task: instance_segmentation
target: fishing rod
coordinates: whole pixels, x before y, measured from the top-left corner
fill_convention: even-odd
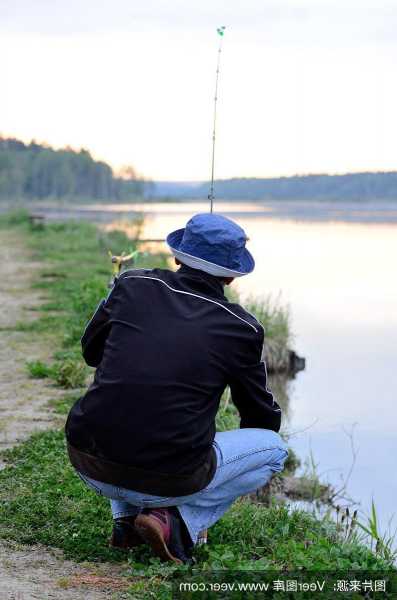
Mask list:
[[[220,39],[217,56],[217,62],[215,84],[214,105],[213,122],[212,145],[211,176],[210,191],[209,189],[208,200],[210,200],[210,212],[213,213],[214,189],[214,178],[215,156],[216,126],[217,109],[218,87],[220,67],[220,63],[222,48],[222,42],[226,27],[222,26],[217,29],[217,33]],[[108,253],[112,264],[112,277],[107,287],[112,288],[119,275],[124,265],[128,262],[133,263],[138,253],[137,251],[131,252],[127,256],[124,251],[120,256],[114,255],[109,249]]]
[[[213,120],[212,148],[211,174],[211,178],[210,189],[208,196],[208,200],[210,201],[210,212],[213,213],[214,189],[214,177],[215,155],[216,127],[217,105],[218,90],[218,86],[220,67],[220,63],[222,48],[222,43],[225,30],[225,26],[220,26],[222,27],[217,28],[217,33],[220,38],[217,57],[217,63],[215,83],[214,107]]]

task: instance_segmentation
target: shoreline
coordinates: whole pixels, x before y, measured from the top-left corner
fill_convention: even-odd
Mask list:
[[[7,468],[0,472],[0,492],[2,501],[11,494],[13,522],[0,535],[30,543],[44,542],[49,547],[61,548],[67,556],[76,560],[125,561],[119,554],[110,552],[106,546],[109,518],[108,508],[101,498],[90,494],[74,475],[66,459],[62,431],[51,430],[37,435],[7,454]],[[50,365],[53,370],[45,371],[46,363],[30,365],[29,372],[34,376],[40,375],[57,386],[70,387],[69,391],[55,401],[53,408],[63,420],[73,399],[75,383],[78,378],[81,361],[78,345],[82,324],[97,303],[98,296],[105,290],[110,270],[105,262],[107,248],[111,240],[115,252],[120,252],[127,239],[121,233],[105,234],[83,223],[46,224],[40,229],[31,228],[25,219],[6,227],[14,227],[25,243],[29,245],[41,267],[41,274],[35,285],[47,297],[34,324],[28,324],[26,329],[40,336],[49,329],[55,332],[57,348]],[[297,568],[310,569],[315,564],[321,568],[334,568],[341,556],[347,564],[370,565],[374,568],[393,568],[379,552],[372,552],[359,540],[358,532],[347,541],[332,519],[320,520],[303,511],[280,506],[268,506],[248,501],[239,502],[210,532],[208,546],[198,551],[199,567],[204,569],[220,560],[220,568],[233,569],[285,570]],[[163,565],[142,567],[142,559],[137,553],[130,556],[128,580],[133,598],[144,598],[137,586],[144,583],[145,593],[150,589],[150,572],[157,577],[153,593],[160,589],[168,589]],[[0,505],[6,523],[11,523],[8,500]],[[42,506],[50,501],[52,506],[43,523]],[[224,561],[215,553],[220,545],[230,558]],[[29,494],[25,495],[28,476]],[[145,257],[146,265],[154,258]],[[159,254],[155,262],[162,261]]]
[[[226,216],[252,218],[260,217],[271,220],[300,222],[305,223],[336,223],[343,224],[395,226],[397,222],[397,201],[387,201],[363,200],[349,201],[341,199],[332,201],[312,200],[238,200],[229,200],[217,199],[215,206]],[[169,201],[139,199],[134,202],[129,202],[67,201],[19,201],[12,203],[0,202],[0,214],[16,208],[27,209],[50,220],[78,218],[105,224],[120,219],[146,214],[169,215],[170,212],[189,215],[193,212],[204,212],[209,209],[206,199],[173,199]]]

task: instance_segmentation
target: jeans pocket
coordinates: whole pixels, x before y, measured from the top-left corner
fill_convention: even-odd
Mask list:
[[[96,493],[101,496],[103,495],[102,490],[89,478],[79,472],[77,472],[77,473],[80,478],[90,489]]]
[[[224,459],[220,445],[219,445],[215,439],[213,441],[213,447],[215,452],[217,464],[216,468],[217,467],[218,468],[224,464]]]

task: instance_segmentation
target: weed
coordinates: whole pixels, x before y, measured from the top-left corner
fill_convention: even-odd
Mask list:
[[[55,363],[53,370],[53,377],[58,386],[67,389],[72,388],[83,387],[86,381],[88,370],[84,363],[80,360],[75,360],[70,358],[60,362]]]
[[[314,459],[314,455],[310,449],[309,455],[305,461],[304,466],[304,471],[302,479],[305,482],[302,491],[302,496],[304,499],[313,501],[323,496],[324,490],[327,488],[320,481],[318,474],[318,465]]]
[[[58,397],[49,401],[49,405],[54,411],[56,413],[60,415],[67,415],[73,404],[77,401],[80,396],[79,394],[71,393],[64,396]]]
[[[88,370],[82,361],[80,357],[77,360],[70,357],[62,361],[58,361],[49,366],[41,361],[30,361],[25,364],[29,373],[30,377],[37,379],[44,378],[51,378],[60,387],[67,389],[80,387],[84,386],[86,381]]]
[[[27,209],[20,207],[0,215],[0,227],[28,225],[30,220],[29,217],[29,213]]]
[[[301,461],[292,448],[288,448],[288,456],[284,464],[284,469],[283,474],[293,475],[296,471],[301,465]]]
[[[25,322],[19,321],[16,324],[14,328],[17,331],[39,333],[51,332],[59,326],[60,320],[59,316],[47,315],[45,314],[34,320]]]
[[[26,366],[30,376],[35,379],[47,378],[52,376],[52,369],[50,366],[39,360],[37,361],[27,361]]]
[[[264,354],[269,372],[289,371],[289,347],[292,337],[290,323],[290,314],[289,307],[283,304],[280,295],[274,296],[270,294],[266,296],[256,297],[253,296],[241,297],[235,288],[230,288],[226,292],[229,299],[233,302],[239,303],[261,323],[265,331]]]
[[[257,297],[249,296],[245,299],[244,304],[248,312],[254,314],[258,320],[264,327],[266,335],[269,339],[277,339],[281,341],[286,345],[291,341],[290,316],[289,307],[283,304],[281,299],[281,295],[275,296],[270,294],[264,297]]]
[[[357,520],[357,525],[369,538],[371,547],[376,553],[378,555],[387,561],[395,563],[397,556],[397,550],[395,545],[396,531],[392,533],[390,532],[384,533],[380,533],[376,507],[373,499],[372,501],[371,506],[371,513],[367,518],[367,522],[363,523]]]

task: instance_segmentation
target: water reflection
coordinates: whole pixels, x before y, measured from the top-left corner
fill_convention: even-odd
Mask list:
[[[313,452],[323,478],[338,486],[349,469],[351,462],[351,446],[345,432],[355,422],[355,442],[358,448],[357,462],[349,484],[349,495],[361,501],[364,510],[368,509],[374,495],[384,526],[394,510],[397,493],[397,478],[391,476],[391,458],[397,451],[395,428],[397,413],[397,371],[395,367],[397,330],[397,280],[395,276],[397,253],[397,227],[392,224],[369,224],[322,222],[299,222],[269,219],[251,213],[235,217],[250,236],[249,246],[256,259],[257,267],[252,275],[237,281],[236,285],[242,294],[282,293],[282,298],[290,305],[295,349],[307,359],[307,368],[292,383],[272,375],[270,384],[284,409],[287,429],[302,432],[291,439],[291,443],[302,458]],[[168,231],[184,226],[187,214],[150,215],[143,232],[143,236],[164,237]]]
[[[361,207],[370,223],[353,223],[352,210],[341,203],[337,205],[339,222],[317,220],[321,207],[315,215],[306,204],[302,209],[296,202],[289,215],[305,214],[301,221],[288,220],[288,213],[279,219],[269,218],[275,211],[265,213],[261,207],[243,212],[244,205],[222,206],[224,212],[233,216],[246,230],[250,238],[249,247],[256,259],[257,266],[253,274],[236,282],[240,293],[257,295],[282,292],[282,299],[290,305],[295,350],[307,359],[307,367],[291,383],[272,375],[270,385],[284,408],[287,428],[302,433],[292,438],[290,443],[302,458],[313,451],[321,476],[338,485],[351,466],[351,444],[345,432],[355,423],[356,465],[348,487],[349,496],[362,501],[363,509],[368,509],[374,496],[384,526],[395,510],[397,491],[394,463],[397,447],[395,428],[397,416],[397,379],[396,358],[397,322],[397,225],[377,222],[382,205]],[[183,227],[190,215],[206,207],[202,205],[162,205],[157,214],[154,205],[144,224],[141,237],[162,238],[171,230]],[[98,219],[108,222],[120,216],[114,213],[114,206],[102,207]],[[91,210],[88,218],[96,220],[96,212]],[[166,250],[166,245],[156,244],[156,248]],[[383,210],[383,221],[388,216]]]
[[[290,415],[290,396],[289,394],[294,381],[281,374],[271,374],[268,378],[268,386],[282,409],[283,413],[283,420],[282,425],[283,429],[287,430],[289,429]]]

